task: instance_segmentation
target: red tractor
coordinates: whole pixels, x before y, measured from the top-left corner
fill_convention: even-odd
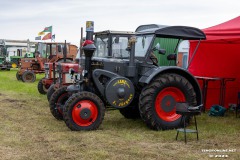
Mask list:
[[[20,63],[20,68],[16,75],[17,80],[21,80],[24,82],[34,82],[36,79],[36,74],[45,72],[44,65],[44,64],[48,62],[50,63],[62,61],[63,57],[63,47],[64,43],[52,42],[40,43],[40,41],[37,45],[37,49],[34,56],[36,58],[21,58]],[[72,45],[68,43],[67,46],[67,58],[71,60],[73,60],[76,55],[77,51],[77,46],[73,45]]]
[[[73,70],[77,73],[78,73],[79,67],[76,56],[75,58],[74,56],[75,61],[72,61],[72,59],[67,58],[67,47],[66,42],[63,49],[63,59],[60,60],[60,61],[52,63],[45,63],[44,67],[45,69],[45,77],[40,80],[38,84],[38,89],[39,93],[44,94],[48,93],[47,94],[47,96],[48,100],[49,100],[54,91],[60,87],[69,85],[73,83],[73,74],[71,77],[70,74],[71,70]]]
[[[73,83],[74,79],[74,76],[79,76],[78,73],[80,70],[79,65],[80,64],[71,62],[73,63],[68,62],[70,63],[57,63],[56,66],[55,75],[57,75],[55,79],[54,77],[53,80],[49,80],[45,75],[45,79],[42,80],[42,84],[49,85],[51,86],[46,91],[47,95],[47,99],[50,100],[51,97],[54,92],[59,88],[63,86],[67,86]],[[71,72],[73,69],[75,74],[71,74]],[[39,85],[37,86],[40,86],[40,82],[39,81]],[[37,87],[39,88],[41,87]]]

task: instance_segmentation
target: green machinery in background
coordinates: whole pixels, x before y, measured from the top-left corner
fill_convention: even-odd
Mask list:
[[[19,65],[19,60],[24,57],[33,57],[33,53],[35,52],[35,42],[31,42],[28,40],[12,40],[0,39],[0,70],[10,70],[10,68],[17,68]]]

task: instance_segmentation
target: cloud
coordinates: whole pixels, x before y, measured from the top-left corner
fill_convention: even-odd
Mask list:
[[[134,31],[139,25],[153,23],[168,25],[186,25],[203,28],[218,24],[235,17],[239,15],[240,2],[237,0],[232,0],[231,3],[224,0],[204,0],[200,1],[184,0],[180,1],[174,0],[168,1],[150,0],[152,1],[142,0],[123,0],[119,1],[101,0],[82,1],[76,0],[42,0],[40,1],[24,0],[1,1],[0,19],[1,23],[0,38],[11,39],[27,39],[34,40],[34,38],[44,27],[52,25],[53,27],[53,31],[56,35],[56,41],[60,41],[67,40],[78,45],[80,37],[80,28],[85,26],[85,21],[90,20],[95,21],[95,31],[108,30],[106,29],[119,30],[123,30]]]

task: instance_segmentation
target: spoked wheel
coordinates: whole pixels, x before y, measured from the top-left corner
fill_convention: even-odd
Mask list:
[[[47,95],[47,100],[49,101],[50,100],[52,95],[55,91],[55,85],[53,84],[48,88]]]
[[[90,92],[82,92],[74,94],[68,99],[64,107],[64,120],[66,124],[70,129],[75,131],[88,130],[94,130],[98,128],[102,122],[104,118],[105,112],[105,108],[103,103],[101,99],[96,95]]]
[[[34,82],[36,80],[36,76],[34,72],[29,71],[25,71],[22,76],[22,81],[25,82]]]
[[[46,94],[48,90],[49,86],[50,85],[44,85],[42,81],[44,78],[42,78],[38,83],[38,90],[40,94]]]
[[[17,80],[22,80],[22,76],[18,73],[20,72],[17,72],[16,75]]]
[[[161,75],[155,79],[142,90],[140,97],[139,110],[140,108],[140,114],[142,118],[149,128],[156,130],[164,129],[170,129],[177,128],[182,126],[181,121],[181,115],[176,114],[176,102],[187,102],[191,105],[196,105],[197,103],[196,98],[196,94],[192,86],[188,80],[181,76],[176,74],[165,74]],[[186,117],[186,119],[188,122],[190,117]]]
[[[66,92],[67,87],[65,86],[63,87],[62,87],[55,91],[52,95],[50,99],[49,104],[50,110],[53,116],[58,120],[62,120],[63,118],[63,108],[65,103],[69,97],[67,90]]]

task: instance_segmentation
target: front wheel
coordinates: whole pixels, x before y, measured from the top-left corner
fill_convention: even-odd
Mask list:
[[[36,80],[36,76],[34,72],[30,71],[25,71],[22,75],[22,81],[25,82],[30,82],[30,83],[35,81]]]
[[[105,108],[103,103],[101,99],[96,95],[90,92],[82,92],[74,94],[68,99],[64,107],[64,120],[66,124],[70,129],[74,131],[89,130],[94,130],[98,128],[102,122],[104,118],[105,112]]]
[[[16,77],[18,81],[23,79],[22,78],[22,77],[19,73],[18,71],[16,74]]]
[[[47,95],[47,100],[49,101],[50,100],[52,95],[55,91],[55,85],[53,84],[48,88]]]
[[[140,114],[142,118],[149,128],[156,130],[161,130],[177,128],[182,126],[181,119],[181,115],[176,114],[176,103],[181,102],[186,102],[190,105],[196,105],[197,101],[196,100],[196,94],[190,82],[185,78],[179,75],[175,74],[165,74],[159,76],[147,85],[142,91],[139,99],[140,101],[139,106]],[[190,117],[186,117],[186,119],[188,122]]]
[[[43,77],[40,81],[39,79],[38,86],[38,92],[41,94],[46,94],[48,90],[49,86],[47,85],[45,86],[42,81],[44,79]]]
[[[62,120],[63,118],[63,108],[65,103],[69,97],[67,90],[67,87],[65,86],[63,87],[62,87],[55,91],[52,95],[49,101],[49,105],[51,113],[57,120]]]

